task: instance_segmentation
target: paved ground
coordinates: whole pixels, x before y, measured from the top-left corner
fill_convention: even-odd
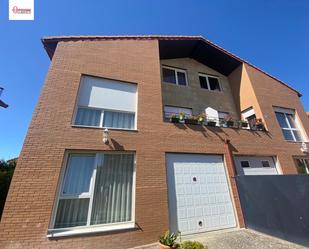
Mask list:
[[[266,235],[247,229],[237,229],[239,230],[220,231],[202,234],[183,237],[182,240],[195,240],[200,242],[209,247],[207,249],[303,249],[307,248],[289,242]],[[137,247],[143,249],[158,249],[158,245],[153,245],[145,247]]]

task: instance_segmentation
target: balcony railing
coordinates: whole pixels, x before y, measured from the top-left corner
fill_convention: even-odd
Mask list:
[[[182,115],[178,114],[165,112],[164,118],[166,122],[169,122],[177,124],[198,125],[203,125],[213,127],[227,128],[242,129],[252,130],[259,131],[265,131],[265,127],[263,123],[259,121],[257,122],[252,122],[248,123],[247,121],[242,120],[238,120],[226,119],[208,116],[205,117],[197,116]]]

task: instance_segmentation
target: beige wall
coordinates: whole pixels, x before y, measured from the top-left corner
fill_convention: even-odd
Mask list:
[[[163,105],[177,106],[182,107],[192,108],[194,115],[204,113],[206,107],[210,107],[223,112],[229,112],[232,117],[239,120],[239,114],[236,109],[228,78],[214,70],[200,63],[193,59],[187,58],[177,59],[161,60],[161,65],[175,67],[183,69],[187,71],[188,86],[180,86],[173,84],[162,82],[162,89]],[[208,74],[218,76],[221,84],[222,90],[221,92],[215,91],[211,91],[201,88],[200,85],[198,73]]]
[[[231,73],[228,77],[234,98],[234,100],[236,107],[237,111],[240,113],[245,110],[251,107],[253,108],[256,114],[257,118],[262,118],[263,120],[263,117],[260,106],[255,93],[251,82],[244,64],[242,64]]]

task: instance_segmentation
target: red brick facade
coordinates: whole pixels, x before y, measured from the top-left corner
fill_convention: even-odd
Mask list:
[[[258,104],[263,115],[269,132],[253,132],[246,130],[220,129],[198,126],[187,126],[183,128],[163,121],[159,48],[157,40],[139,40],[115,39],[117,40],[73,41],[59,42],[56,50],[40,97],[31,122],[11,185],[0,226],[0,248],[110,248],[127,248],[156,241],[159,235],[168,229],[168,205],[165,160],[165,152],[220,154],[224,155],[240,228],[244,225],[240,204],[233,172],[233,164],[224,140],[228,138],[231,142],[230,149],[235,154],[277,156],[284,174],[296,173],[292,156],[302,156],[299,143],[285,142],[272,110],[272,105],[294,108],[308,134],[309,128],[309,121],[298,98],[297,93],[250,66],[246,66]],[[51,217],[61,170],[66,150],[87,150],[91,151],[122,150],[136,152],[136,229],[50,239],[46,237]],[[90,128],[77,128],[71,126],[81,74],[85,74],[118,80],[138,83],[137,131],[110,131],[111,142],[107,145],[102,143],[102,129]]]

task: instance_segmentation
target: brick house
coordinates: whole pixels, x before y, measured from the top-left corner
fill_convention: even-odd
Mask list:
[[[0,225],[0,248],[127,248],[156,241],[159,235],[168,229],[189,234],[235,227],[245,227],[234,175],[292,174],[308,173],[308,155],[300,149],[308,139],[309,121],[299,98],[301,94],[281,81],[203,38],[191,36],[71,36],[42,38],[42,42],[51,60],[51,65],[28,131],[13,179]],[[205,113],[207,119],[198,121],[189,117]]]

